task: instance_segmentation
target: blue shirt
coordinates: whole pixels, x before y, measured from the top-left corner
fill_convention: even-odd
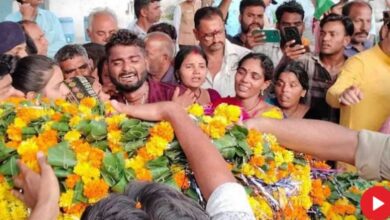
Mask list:
[[[350,44],[346,46],[344,51],[344,55],[348,57],[348,58],[353,56],[361,52],[362,51],[357,50],[352,44]],[[365,50],[366,50],[372,47],[373,47],[374,43],[374,42],[370,40],[367,40],[363,42],[364,51]]]
[[[232,0],[228,10],[228,15],[225,27],[226,29],[227,34],[231,36],[234,36],[241,32],[241,25],[239,19],[240,12],[239,10],[240,2],[242,1],[238,0]],[[217,8],[220,4],[222,0],[214,0],[213,2],[213,6]]]
[[[66,44],[66,42],[63,30],[58,18],[50,11],[38,8],[38,12],[35,21],[39,26],[45,34],[49,44],[48,49],[48,57],[54,57],[55,53]],[[7,16],[4,20],[16,22],[23,20],[21,13],[18,11]]]

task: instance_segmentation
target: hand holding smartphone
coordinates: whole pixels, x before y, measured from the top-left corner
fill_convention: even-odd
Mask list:
[[[299,31],[297,27],[291,26],[293,27],[286,27],[283,29],[284,33],[283,37],[284,37],[285,42],[289,42],[293,40],[295,41],[294,43],[289,46],[292,47],[293,47],[297,45],[302,45],[301,37],[299,33]]]

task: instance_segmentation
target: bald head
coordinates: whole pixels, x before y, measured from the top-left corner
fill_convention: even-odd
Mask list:
[[[147,69],[149,73],[155,80],[160,81],[165,75],[172,64],[173,59],[175,55],[175,46],[171,38],[167,34],[160,32],[154,32],[147,35],[145,39],[145,49],[146,53]]]
[[[149,34],[148,34],[146,38],[145,39],[145,44],[147,48],[149,46],[147,45],[152,45],[156,47],[159,47],[159,49],[164,51],[164,53],[172,59],[174,57],[175,53],[175,46],[171,37],[166,34],[162,32],[153,32]]]
[[[118,25],[117,18],[114,12],[111,10],[107,8],[97,8],[91,12],[88,18],[89,20],[89,26],[87,30],[88,35],[90,38],[92,43],[96,43],[98,44],[105,45],[110,37],[114,33],[118,30]]]
[[[48,41],[44,33],[41,28],[40,28],[36,22],[27,20],[24,20],[20,22],[24,29],[33,41],[37,49],[37,54],[42,55],[47,55],[48,47]]]

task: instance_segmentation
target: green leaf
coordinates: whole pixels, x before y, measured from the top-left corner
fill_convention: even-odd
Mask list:
[[[111,190],[118,193],[123,193],[125,191],[126,187],[128,184],[128,182],[124,176],[123,176],[116,185],[112,186]]]
[[[88,200],[83,194],[83,186],[84,188],[82,181],[78,181],[75,186],[74,193],[73,202],[78,203],[76,202],[80,202],[87,203],[88,201]]]
[[[170,175],[170,171],[168,167],[168,164],[169,162],[167,158],[163,156],[160,157],[154,160],[149,161],[146,165],[146,166],[152,173],[153,179],[157,182],[164,182],[166,178]]]
[[[111,153],[105,153],[105,156],[103,160],[103,166],[102,170],[105,174],[107,179],[110,179],[110,182],[114,182],[114,186],[121,179],[124,174],[124,170],[125,164],[122,153],[113,154]]]
[[[129,168],[130,169],[126,169],[125,172],[125,176],[127,181],[129,182],[135,179],[136,174],[135,173],[133,169]]]
[[[108,147],[109,147],[108,142],[107,140],[100,140],[102,141],[97,141],[93,143],[92,142],[92,146],[100,149],[103,151],[106,151]]]
[[[213,140],[213,142],[219,150],[224,149],[222,148],[227,148],[236,146],[236,140],[233,136],[229,135],[226,135],[221,138],[216,140]]]
[[[253,153],[252,151],[249,147],[246,141],[244,140],[246,139],[240,140],[239,138],[239,141],[237,143],[239,148],[243,149],[245,153],[245,155],[248,159]]]
[[[245,140],[248,134],[248,129],[244,127],[237,125],[235,125],[230,131],[231,134],[238,140]]]
[[[61,167],[55,167],[53,168],[54,170],[55,175],[59,178],[65,178],[71,174],[73,173],[72,169],[65,169]]]
[[[61,142],[48,150],[48,163],[53,166],[61,167],[65,169],[67,169],[76,165],[76,158],[75,154],[69,147],[69,146],[68,142]]]
[[[0,142],[0,162],[1,162],[6,159],[10,157],[11,155],[16,153],[16,150],[14,149],[9,148],[3,143],[5,142]]]
[[[80,121],[78,125],[75,126],[75,128],[79,131],[85,136],[86,136],[90,133],[91,129],[90,122],[89,120],[84,120]]]
[[[132,154],[141,147],[145,145],[145,140],[143,139],[139,140],[138,140],[126,143],[124,147],[125,151],[129,153],[130,155],[134,155]]]
[[[91,126],[91,130],[90,135],[91,135],[93,139],[97,140],[101,140],[105,138],[107,134],[107,123],[106,125],[105,121],[101,120],[102,121],[91,121],[90,126]]]
[[[52,126],[52,128],[60,132],[68,132],[70,129],[68,125],[68,123],[62,122],[54,122]]]
[[[19,169],[16,162],[16,156],[14,156],[12,157],[1,165],[0,166],[0,173],[6,176],[14,176],[18,174],[19,173]]]

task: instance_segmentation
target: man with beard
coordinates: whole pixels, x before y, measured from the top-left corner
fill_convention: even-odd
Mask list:
[[[240,33],[233,37],[230,37],[230,41],[235,44],[246,47],[246,48],[250,49],[263,43],[264,41],[264,34],[260,32],[256,33],[253,33],[254,30],[259,29],[263,29],[264,23],[264,17],[265,5],[263,1],[253,0],[243,0],[240,4],[240,14],[239,19],[241,27],[241,33]]]
[[[137,19],[131,23],[130,24],[128,28],[131,31],[143,40],[146,37],[148,29],[154,24],[158,22],[160,19],[161,15],[160,0],[135,0],[134,3],[134,12]]]
[[[356,130],[367,129],[377,131],[389,115],[390,109],[390,44],[390,19],[386,18],[382,27],[381,36],[383,40],[377,45],[350,58],[344,66],[334,85],[328,90],[326,100],[333,107],[340,108],[340,124],[349,128]]]
[[[236,71],[238,61],[244,56],[250,52],[250,50],[231,43],[230,41],[226,39],[223,17],[221,12],[218,8],[210,7],[205,7],[198,10],[195,14],[194,20],[195,26],[194,33],[198,41],[200,46],[204,51],[208,59],[208,71],[205,83],[201,86],[204,88],[211,88],[217,90],[222,97],[229,96],[234,96],[235,94],[234,84]]]
[[[292,59],[296,59],[306,52],[310,50],[308,41],[302,37],[305,27],[304,20],[305,12],[301,4],[294,0],[290,0],[281,4],[277,9],[275,13],[277,21],[276,25],[276,29],[278,29],[282,36],[281,43],[267,43],[261,44],[252,49],[253,51],[266,54],[270,57],[274,64],[274,66],[278,66],[279,63],[284,57]],[[302,39],[302,44],[295,44],[294,40],[287,41],[284,37],[284,29],[287,27],[296,27],[299,35]]]
[[[341,15],[331,14],[322,19],[320,23],[320,34],[319,38],[320,48],[320,53],[318,57],[310,53],[303,54],[296,60],[302,63],[309,77],[309,89],[304,102],[311,107],[311,118],[332,121],[338,123],[338,112],[331,109],[325,101],[326,93],[330,86],[334,83],[344,64],[347,58],[344,54],[344,47],[349,44],[352,35],[354,31],[354,27],[350,18]],[[277,69],[281,68],[289,62],[288,60],[283,60]]]
[[[85,48],[82,45],[74,44],[72,45],[67,45],[63,47],[56,53],[55,58],[61,69],[63,73],[65,79],[71,78],[77,76],[90,76],[96,79],[98,78],[97,75],[92,75],[94,74],[92,70],[93,66],[93,60],[89,59],[88,54]]]
[[[120,102],[133,105],[157,102],[162,101],[168,101],[172,100],[179,103],[183,106],[187,106],[195,101],[196,99],[193,93],[188,90],[182,95],[178,94],[182,92],[181,88],[176,88],[175,86],[147,79],[148,75],[146,69],[145,45],[143,40],[139,39],[136,35],[127,30],[120,30],[112,36],[106,46],[107,62],[108,66],[109,76],[119,92],[117,96],[112,98]]]
[[[353,22],[354,26],[354,33],[351,39],[351,43],[346,47],[345,54],[348,58],[356,54],[372,47],[373,45],[373,40],[368,39],[371,26],[372,12],[372,8],[370,4],[366,2],[359,0],[354,1],[350,2],[343,6],[342,13],[345,17],[346,16],[350,17]]]

